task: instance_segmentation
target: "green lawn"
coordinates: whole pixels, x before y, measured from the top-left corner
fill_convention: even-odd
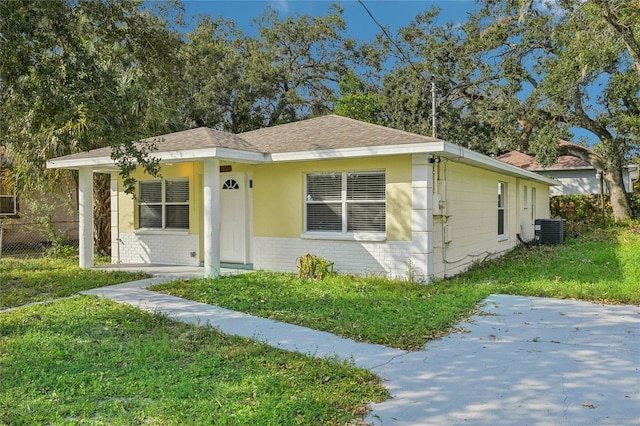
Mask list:
[[[521,247],[501,259],[480,264],[465,274],[430,285],[423,285],[372,277],[336,276],[320,281],[302,281],[293,275],[260,272],[230,277],[175,282],[154,286],[154,290],[264,317],[323,330],[358,340],[411,350],[420,349],[429,340],[450,332],[455,324],[475,310],[478,302],[493,293],[579,299],[605,303],[619,303],[640,305],[640,227],[631,226],[626,228],[596,229],[560,246]]]
[[[88,296],[80,296],[40,305],[35,305],[0,314],[0,425],[56,425],[81,423],[119,425],[147,424],[152,425],[214,424],[221,425],[342,425],[362,417],[369,402],[383,400],[389,396],[373,374],[344,363],[313,359],[303,355],[281,351],[247,339],[225,336],[209,328],[183,324],[126,306]]]
[[[130,273],[126,272],[89,270],[79,268],[77,258],[71,257],[67,258],[39,258],[29,259],[1,258],[0,263],[0,310],[23,305],[29,303],[42,301],[74,295],[83,290],[116,284],[145,278],[149,276],[142,273]]]
[[[210,328],[181,324],[166,318],[88,296],[78,296],[0,313],[0,424],[62,424],[81,423],[127,425],[132,424],[178,425],[183,423],[241,425],[345,424],[360,419],[369,401],[380,401],[389,396],[375,376],[346,364],[279,351],[247,339],[225,336]],[[640,304],[640,226],[591,231],[560,246],[522,247],[499,260],[478,265],[465,274],[427,286],[373,277],[336,276],[322,281],[302,281],[292,275],[260,272],[210,280],[179,281],[159,286],[157,290],[279,320],[324,330],[355,339],[413,350],[422,348],[426,341],[451,332],[453,325],[476,310],[477,304],[491,292],[588,300],[604,303]],[[1,260],[0,265],[0,295],[3,308],[74,294],[78,291],[143,277],[77,269],[74,260]]]

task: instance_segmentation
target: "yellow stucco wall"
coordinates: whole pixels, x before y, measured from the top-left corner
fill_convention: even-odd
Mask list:
[[[380,158],[335,160],[261,165],[253,167],[253,176],[254,236],[287,237],[298,238],[304,230],[304,195],[305,174],[316,172],[386,170],[386,191],[387,213],[386,218],[387,240],[398,241],[411,241],[411,156],[394,156]]]
[[[536,218],[549,218],[548,195],[548,186],[536,182],[474,167],[452,161],[443,161],[439,166],[439,177],[436,186],[442,198],[446,200],[446,210],[444,215],[435,215],[434,220],[434,271],[437,276],[448,276],[467,268],[475,261],[480,261],[516,246],[518,233],[533,236],[533,226],[529,217],[522,216],[530,214],[530,208],[523,209],[523,186],[528,186],[528,197],[531,197],[531,188],[536,187]],[[498,237],[497,224],[498,220],[497,191],[498,182],[506,183],[505,234],[503,238]]]
[[[512,248],[517,242],[516,234],[520,233],[525,239],[533,239],[533,225],[531,221],[531,189],[536,188],[535,218],[549,218],[548,187],[534,181],[485,170],[446,159],[434,167],[434,182],[436,191],[445,202],[446,208],[444,215],[435,215],[433,232],[434,252],[434,272],[436,276],[448,276],[465,269],[473,263]],[[252,235],[258,237],[299,238],[304,231],[304,191],[306,174],[317,172],[360,171],[382,170],[386,171],[386,229],[387,241],[411,242],[411,188],[412,168],[410,154],[386,157],[252,165],[221,162],[221,165],[231,165],[233,172],[220,174],[221,185],[230,174],[241,173],[253,181],[252,198]],[[190,235],[201,235],[203,227],[203,190],[202,186],[203,162],[164,165],[160,173],[165,178],[190,178]],[[133,198],[123,193],[123,182],[119,179],[119,232],[132,233],[137,227],[137,209]],[[497,185],[499,181],[507,183],[506,239],[499,239],[497,233]],[[139,171],[134,175],[138,180],[153,179]],[[203,239],[200,237],[200,258],[203,252]],[[524,186],[527,186],[527,204],[524,198]]]
[[[189,234],[200,234],[201,225],[202,197],[202,163],[185,163],[187,162],[170,165],[162,165],[160,172],[161,176],[166,179],[189,178],[190,206],[190,215],[189,220],[190,225]],[[132,196],[124,193],[124,187],[122,179],[118,177],[118,189],[119,193],[118,202],[119,232],[124,233],[129,233],[134,231],[137,227],[137,207],[136,202]],[[132,174],[134,178],[139,181],[159,179],[143,172],[141,168]]]

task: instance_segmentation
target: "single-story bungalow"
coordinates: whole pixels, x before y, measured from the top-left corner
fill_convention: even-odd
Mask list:
[[[203,127],[160,136],[154,156],[161,162],[161,178],[137,172],[138,190],[136,198],[124,193],[122,183],[108,147],[52,159],[47,167],[79,170],[80,266],[93,266],[91,175],[96,172],[112,173],[112,262],[204,266],[205,276],[217,276],[221,263],[245,264],[263,270],[296,271],[298,258],[308,253],[334,261],[337,272],[431,281],[463,271],[474,263],[505,253],[518,244],[518,234],[526,240],[534,237],[534,218],[549,218],[549,189],[556,181],[436,138],[405,132],[334,115],[329,115],[234,135]]]
[[[549,166],[542,166],[535,161],[535,157],[518,151],[510,151],[498,157],[501,161],[557,180],[560,184],[550,188],[550,196],[585,194],[599,195],[601,191],[608,193],[606,185],[602,178],[602,174],[591,165],[583,160],[572,156],[559,156],[556,162]],[[623,170],[623,181],[627,192],[633,192],[633,186],[640,176],[638,164],[627,164]]]

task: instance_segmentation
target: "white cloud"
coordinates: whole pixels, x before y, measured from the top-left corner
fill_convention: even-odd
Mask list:
[[[276,10],[279,10],[283,12],[288,12],[289,7],[288,0],[273,0],[269,2],[273,5]]]

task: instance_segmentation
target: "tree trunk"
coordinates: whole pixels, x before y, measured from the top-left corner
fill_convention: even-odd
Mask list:
[[[624,185],[622,170],[618,168],[613,170],[608,170],[603,173],[603,176],[608,188],[610,196],[610,200],[614,218],[617,221],[625,221],[631,219],[631,208]]]
[[[110,175],[102,173],[94,173],[94,235],[95,251],[98,255],[107,256],[111,254],[111,221],[110,188]]]
[[[587,162],[597,170],[595,171],[601,171],[609,192],[613,215],[616,222],[625,221],[631,219],[631,208],[624,185],[622,164],[620,161],[618,166],[612,162],[607,160],[597,153],[585,147],[567,143],[561,143],[559,149],[559,155],[570,155],[581,159]]]

